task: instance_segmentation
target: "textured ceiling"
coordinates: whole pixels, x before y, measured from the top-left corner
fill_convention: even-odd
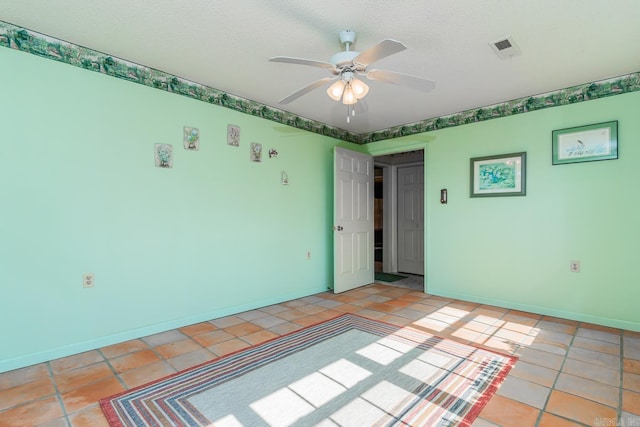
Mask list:
[[[354,133],[365,133],[639,71],[640,67],[640,0],[481,0],[383,1],[217,0],[135,0],[56,0],[0,0],[0,20],[172,74]],[[355,50],[362,51],[387,37],[403,42],[409,49],[376,62],[371,68],[385,69],[426,78],[436,82],[436,88],[430,93],[421,93],[390,84],[372,81],[367,98],[357,104],[357,113],[350,123],[346,122],[346,107],[328,98],[324,86],[283,107],[277,101],[312,82],[331,75],[325,70],[297,65],[267,62],[271,56],[290,56],[326,61],[341,49],[337,34],[346,28],[357,32]],[[520,48],[522,55],[500,60],[488,43],[511,35]]]

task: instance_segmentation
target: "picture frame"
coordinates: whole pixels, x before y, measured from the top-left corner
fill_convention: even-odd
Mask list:
[[[170,144],[162,144],[156,143],[154,147],[155,166],[162,168],[173,168],[173,146]]]
[[[183,145],[185,150],[189,150],[198,151],[200,146],[200,133],[198,128],[183,126]]]
[[[573,163],[618,159],[618,121],[610,121],[606,122],[562,129],[552,131],[552,164],[557,165]]]
[[[227,129],[227,144],[231,146],[238,147],[240,144],[240,131],[241,131],[240,127],[232,124],[228,124]]]
[[[526,196],[526,152],[513,153],[471,158],[470,161],[470,197],[474,198],[483,197],[520,196]]]
[[[250,146],[250,160],[253,162],[261,162],[262,160],[262,144],[258,143],[251,143]]]

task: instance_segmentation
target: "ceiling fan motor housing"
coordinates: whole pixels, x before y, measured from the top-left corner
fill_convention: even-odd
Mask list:
[[[356,33],[350,30],[346,30],[339,33],[340,44],[344,46],[345,50],[337,53],[332,56],[330,60],[331,64],[339,68],[349,66],[353,64],[353,59],[359,55],[359,52],[353,51],[350,50],[350,46],[355,42],[356,38]]]
[[[353,61],[360,53],[356,51],[343,51],[335,54],[331,57],[330,62],[334,65],[339,68],[352,65]]]
[[[346,45],[347,49],[349,44],[350,45],[354,43],[355,43],[356,38],[356,34],[354,31],[350,30],[346,30],[339,33],[339,37],[341,45]]]

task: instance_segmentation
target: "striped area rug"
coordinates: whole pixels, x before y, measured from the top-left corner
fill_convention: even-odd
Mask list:
[[[292,333],[100,401],[101,407],[111,426],[381,426],[395,425],[424,426],[469,426],[495,392],[515,362],[516,358],[443,339],[410,327],[404,328],[346,313],[336,318]]]

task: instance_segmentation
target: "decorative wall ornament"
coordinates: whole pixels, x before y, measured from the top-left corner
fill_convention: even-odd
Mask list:
[[[273,148],[271,149],[269,149],[268,155],[269,153],[269,158],[273,159],[274,158],[279,158],[279,154],[277,150]]]
[[[281,184],[284,185],[288,185],[289,183],[289,181],[287,173],[284,171],[282,171],[281,174]]]
[[[251,143],[250,148],[250,158],[252,162],[261,162],[262,160],[262,144],[258,143]]]
[[[184,127],[184,139],[183,141],[185,150],[199,150],[200,140],[200,136],[199,129],[190,127]]]
[[[198,100],[307,131],[358,144],[364,144],[492,119],[632,92],[640,91],[640,71],[603,80],[586,83],[559,90],[521,98],[489,106],[472,109],[446,116],[430,118],[410,124],[393,127],[365,134],[356,134],[253,101],[243,98],[157,70],[51,37],[0,20],[0,46],[18,50],[35,55],[165,91],[182,95]]]
[[[227,144],[229,145],[238,147],[240,142],[240,127],[239,127],[235,125],[229,124],[227,128]]]
[[[172,168],[173,164],[173,146],[169,144],[155,144],[154,148],[155,158],[155,164],[157,167],[168,168]]]

